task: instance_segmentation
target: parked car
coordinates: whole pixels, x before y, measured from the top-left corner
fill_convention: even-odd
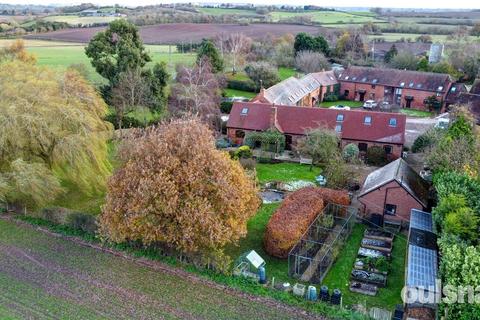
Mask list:
[[[382,103],[381,101],[380,108],[383,109],[390,109],[391,107],[390,103],[387,101],[383,101]]]
[[[331,109],[335,109],[346,110],[350,110],[350,107],[349,106],[338,105],[329,107]]]
[[[377,107],[377,103],[373,100],[368,100],[364,102],[363,108],[366,109],[373,109]]]

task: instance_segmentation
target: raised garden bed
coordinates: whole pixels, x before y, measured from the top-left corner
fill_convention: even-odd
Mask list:
[[[351,279],[358,282],[362,282],[370,284],[381,287],[385,287],[387,282],[387,277],[383,274],[375,273],[362,270],[357,270],[353,269],[351,273]]]
[[[364,233],[364,238],[374,239],[379,240],[390,242],[393,242],[394,236],[392,233],[376,229],[366,229]]]
[[[373,249],[366,248],[362,247],[360,247],[358,252],[358,256],[363,257],[369,257],[373,258],[384,257],[388,258],[390,256],[388,253]]]
[[[388,253],[391,253],[392,249],[392,243],[393,242],[376,239],[368,238],[364,238],[361,243],[362,247],[376,250],[381,251]]]
[[[363,261],[361,261],[365,259],[357,258],[357,259],[354,265],[354,269],[367,271],[381,274],[386,275],[384,276],[388,275],[388,272],[377,269],[374,267]]]
[[[374,296],[376,295],[378,291],[378,287],[374,285],[371,285],[366,283],[355,281],[351,281],[350,284],[349,289],[350,291],[358,293],[367,295]]]

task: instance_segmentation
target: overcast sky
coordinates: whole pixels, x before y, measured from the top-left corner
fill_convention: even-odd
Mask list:
[[[333,1],[295,0],[254,0],[244,1],[224,1],[230,3],[240,3],[269,4],[269,5],[280,4],[300,5],[305,4],[314,4],[319,6],[352,7],[377,7],[428,8],[441,8],[457,9],[480,8],[480,0],[460,0],[456,1],[450,0],[384,0],[380,1],[376,0],[337,0]],[[160,3],[187,2],[187,0],[179,1],[144,0],[138,1],[116,0],[86,0],[82,1],[68,0],[0,0],[0,3],[23,4],[78,4],[84,2],[90,2],[102,5],[112,5],[116,3],[129,6],[158,4]],[[197,1],[204,3],[216,3],[216,1]]]

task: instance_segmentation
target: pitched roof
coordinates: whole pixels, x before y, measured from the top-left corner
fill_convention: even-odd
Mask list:
[[[425,207],[428,205],[428,198],[429,188],[428,183],[419,176],[404,160],[400,158],[390,163],[385,166],[374,171],[367,176],[361,191],[359,197],[371,192],[392,181],[395,181],[411,194],[415,199]]]
[[[461,93],[467,93],[468,91],[466,86],[462,83],[453,83],[447,95],[446,100],[449,103],[456,103],[457,100]]]
[[[294,77],[290,77],[276,84],[265,90],[255,97],[252,101],[257,101],[263,103],[272,103],[282,105],[294,105],[308,94],[322,86],[333,85],[338,83],[334,74],[333,71],[323,71],[325,72],[311,73],[299,79]]]
[[[276,109],[276,117],[275,125],[277,129],[286,134],[297,135],[303,135],[306,131],[323,126],[333,129],[338,125],[342,125],[339,133],[342,139],[379,142],[397,144],[404,144],[404,138],[406,119],[405,115],[397,113],[393,113],[352,110],[344,110],[306,107],[274,106],[270,104],[246,102],[235,102],[232,108],[229,119],[226,127],[250,130],[264,131],[271,127],[270,118],[275,107]],[[396,126],[390,125],[390,119],[396,119]],[[365,117],[370,117],[370,124],[365,124]],[[337,122],[339,114],[343,116],[342,120]],[[242,109],[248,109],[246,113],[242,114]]]
[[[338,76],[338,80],[342,81],[360,83],[376,84],[395,87],[399,88],[402,87],[409,89],[437,92],[443,93],[447,91],[451,82],[450,76],[446,74],[412,71],[383,68],[375,68],[365,67],[351,66],[346,69]]]

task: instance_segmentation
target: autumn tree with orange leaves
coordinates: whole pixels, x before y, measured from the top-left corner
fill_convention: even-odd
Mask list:
[[[260,203],[254,184],[247,176],[239,163],[231,159],[227,153],[215,149],[213,135],[206,125],[197,120],[189,119],[180,119],[154,127],[133,131],[125,140],[119,152],[122,164],[109,181],[107,197],[100,220],[100,232],[105,238],[115,242],[132,241],[139,241],[146,245],[158,244],[192,256],[201,257],[202,262],[224,262],[222,248],[229,243],[234,243],[247,234],[246,224],[248,219],[254,215]]]

